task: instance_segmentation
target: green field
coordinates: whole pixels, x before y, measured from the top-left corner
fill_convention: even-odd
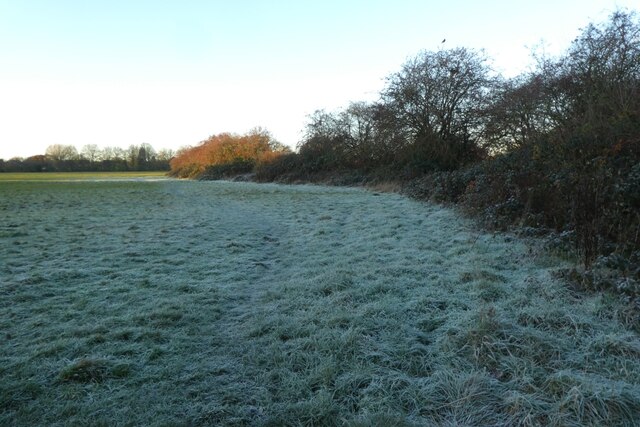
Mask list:
[[[130,171],[128,172],[30,172],[12,172],[0,173],[0,181],[69,181],[98,180],[137,179],[160,178],[167,176],[165,171]]]
[[[634,425],[640,417],[640,339],[626,320],[626,306],[614,295],[574,292],[552,275],[564,263],[540,250],[538,242],[518,240],[515,236],[480,232],[453,211],[390,194],[378,194],[357,189],[169,180],[133,181],[93,181],[74,182],[0,181],[0,425],[343,426]]]

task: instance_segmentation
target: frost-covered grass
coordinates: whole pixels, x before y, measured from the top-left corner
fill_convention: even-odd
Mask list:
[[[158,181],[152,182],[0,182],[0,425],[353,425],[633,425],[640,417],[640,339],[616,319],[623,306],[611,295],[573,293],[550,276],[559,261],[538,252],[512,236],[480,233],[451,211],[391,194],[378,194],[355,189],[211,182]]]

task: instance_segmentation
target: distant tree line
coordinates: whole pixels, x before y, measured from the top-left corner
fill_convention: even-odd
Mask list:
[[[144,143],[140,145],[132,145],[125,149],[118,147],[110,147],[100,148],[94,144],[87,144],[78,151],[75,146],[57,144],[51,145],[47,148],[45,154],[32,156],[27,158],[16,158],[5,161],[0,159],[0,172],[66,172],[83,171],[87,172],[100,171],[169,171],[169,162],[174,155],[173,150],[164,150],[156,151],[150,144]]]

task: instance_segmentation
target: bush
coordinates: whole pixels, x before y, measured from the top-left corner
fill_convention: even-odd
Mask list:
[[[296,153],[287,153],[276,157],[263,160],[258,162],[255,168],[255,179],[260,182],[284,181],[283,182],[291,181],[293,177],[297,178],[302,176],[300,156]]]
[[[214,165],[206,167],[204,171],[197,175],[197,179],[202,180],[218,180],[235,178],[241,175],[250,174],[253,172],[255,165],[255,161],[251,160],[244,160],[240,159],[229,163]]]
[[[280,149],[280,144],[271,138],[269,133],[261,129],[257,129],[245,135],[237,135],[226,133],[212,136],[195,147],[188,148],[179,152],[170,162],[171,170],[170,175],[183,178],[192,178],[203,174],[208,167],[233,164],[230,169],[237,168],[244,170],[242,164],[248,162],[255,164],[260,158],[271,153],[276,149]],[[224,166],[221,170],[214,169],[208,172],[215,176],[219,173],[228,173]]]

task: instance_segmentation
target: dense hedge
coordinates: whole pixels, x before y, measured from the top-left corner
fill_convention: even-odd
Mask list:
[[[540,58],[537,70],[509,80],[490,75],[481,56],[471,51],[458,49],[420,54],[390,78],[379,103],[369,104],[357,103],[335,113],[318,112],[312,115],[298,152],[257,167],[257,179],[264,181],[322,180],[326,182],[355,181],[366,182],[374,177],[405,181],[406,192],[414,197],[457,204],[492,227],[503,228],[516,226],[544,230],[561,236],[577,250],[585,266],[602,271],[616,270],[616,281],[599,280],[632,295],[640,293],[640,114],[640,23],[635,13],[617,11],[606,23],[586,26],[561,58]],[[456,104],[451,99],[465,101]]]
[[[640,292],[640,109],[640,23],[635,13],[616,11],[606,23],[589,25],[580,33],[563,56],[556,58],[538,58],[537,69],[509,80],[492,73],[482,52],[461,48],[420,53],[388,78],[378,103],[354,103],[336,112],[318,111],[311,115],[297,152],[273,156],[233,157],[227,166],[213,166],[204,175],[216,178],[252,171],[257,181],[300,182],[312,181],[333,184],[363,184],[383,181],[404,182],[405,191],[413,197],[457,204],[489,226],[499,228],[519,227],[552,233],[575,247],[586,267],[617,271],[616,281],[588,280],[613,286],[633,295]],[[205,169],[192,163],[181,174],[189,176]],[[200,145],[195,150],[202,157],[207,144]]]

